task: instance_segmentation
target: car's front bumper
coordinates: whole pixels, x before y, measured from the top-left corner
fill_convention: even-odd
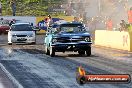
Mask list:
[[[50,45],[57,51],[73,51],[86,50],[90,47],[91,47],[92,42],[84,42],[82,43],[57,43]]]
[[[13,43],[34,43],[35,41],[35,37],[21,37],[13,38],[12,36],[11,41]]]

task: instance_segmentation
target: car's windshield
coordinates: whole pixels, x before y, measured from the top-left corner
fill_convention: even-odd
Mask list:
[[[84,27],[81,25],[65,25],[60,27],[60,32],[77,32],[84,31]]]
[[[28,24],[21,24],[19,25],[12,25],[11,30],[12,31],[33,31],[32,26]]]

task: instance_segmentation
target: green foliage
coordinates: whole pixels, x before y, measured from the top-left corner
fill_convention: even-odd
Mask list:
[[[59,15],[65,15],[61,12],[51,13],[47,10],[53,5],[59,5],[60,3],[60,5],[65,1],[63,0],[16,0],[16,15],[19,16],[43,16],[48,14]],[[12,0],[1,0],[2,6],[2,14],[3,16],[8,15],[12,15],[12,11],[10,5],[10,1]]]

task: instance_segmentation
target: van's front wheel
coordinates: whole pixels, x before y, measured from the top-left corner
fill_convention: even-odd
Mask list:
[[[52,47],[50,47],[50,56],[53,57],[55,56],[55,49]]]
[[[46,55],[50,55],[50,52],[48,48],[47,47],[46,45],[45,47],[45,51]]]
[[[89,47],[86,51],[86,55],[89,56],[91,56],[91,47]]]

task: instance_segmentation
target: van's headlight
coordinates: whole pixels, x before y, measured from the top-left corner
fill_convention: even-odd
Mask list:
[[[57,39],[53,38],[55,39],[52,39],[52,42],[55,43],[57,42]]]
[[[85,37],[85,41],[88,42],[92,41],[91,40],[90,37]]]

